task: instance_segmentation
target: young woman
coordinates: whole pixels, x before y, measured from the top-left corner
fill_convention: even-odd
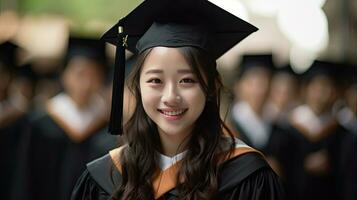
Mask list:
[[[112,151],[107,155],[87,165],[87,169],[79,179],[72,195],[72,199],[230,199],[282,199],[282,189],[278,179],[261,154],[233,137],[220,118],[219,111],[219,101],[221,86],[220,77],[216,69],[216,59],[250,33],[257,29],[206,0],[187,1],[183,0],[174,2],[161,0],[146,0],[105,34],[104,38],[110,41],[117,36],[118,25],[122,24],[127,30],[123,45],[136,45],[138,57],[128,82],[129,86],[136,100],[134,113],[123,129],[124,145]],[[214,33],[201,26],[203,21],[215,27]],[[223,29],[227,33],[226,37],[218,37],[216,33],[222,33]],[[138,23],[138,18],[142,18],[143,24]],[[224,26],[218,27],[219,22],[224,22]],[[117,38],[120,42],[124,38]]]

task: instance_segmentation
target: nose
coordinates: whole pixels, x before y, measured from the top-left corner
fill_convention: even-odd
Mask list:
[[[167,84],[163,91],[162,97],[162,101],[165,105],[170,106],[175,106],[179,104],[178,98],[176,97],[180,97],[177,90],[178,90],[175,84]]]

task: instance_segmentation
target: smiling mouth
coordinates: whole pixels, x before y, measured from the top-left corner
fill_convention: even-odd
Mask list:
[[[184,109],[172,110],[167,110],[157,109],[160,113],[165,114],[163,115],[174,117],[183,115],[188,109]]]

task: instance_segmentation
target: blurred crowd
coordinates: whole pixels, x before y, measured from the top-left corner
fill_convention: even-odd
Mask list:
[[[43,58],[28,59],[25,63],[22,58],[26,51],[12,41],[3,41],[0,45],[0,149],[1,158],[0,175],[0,199],[69,199],[73,186],[87,163],[103,155],[120,144],[120,138],[107,134],[111,97],[112,59],[108,54],[105,44],[94,38],[69,36],[66,52],[59,61]],[[290,65],[276,66],[271,51],[264,54],[242,55],[238,66],[233,66],[235,72],[233,83],[229,88],[231,95],[223,97],[229,99],[228,112],[226,122],[235,134],[246,143],[264,153],[271,166],[282,179],[286,188],[288,199],[335,199],[348,200],[357,199],[357,68],[348,63],[317,60],[303,73],[297,74]],[[135,104],[127,88],[124,103],[124,120],[129,118]],[[134,56],[127,60],[127,72],[135,61]]]

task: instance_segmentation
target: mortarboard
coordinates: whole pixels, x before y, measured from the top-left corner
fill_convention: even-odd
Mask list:
[[[84,57],[95,61],[103,65],[105,69],[107,65],[106,51],[105,44],[103,41],[97,39],[87,38],[74,37],[70,37],[68,42],[66,55],[65,56],[65,63],[64,67],[66,67],[68,63],[72,58],[77,57]]]
[[[16,68],[15,72],[15,76],[18,78],[23,78],[32,82],[32,83],[36,83],[37,79],[38,81],[38,76],[34,70],[32,65],[31,63],[27,63],[21,66]]]
[[[305,82],[309,82],[313,79],[318,76],[325,76],[329,78],[330,80],[334,81],[338,81],[339,75],[339,65],[340,64],[327,61],[315,60],[308,70],[303,73],[303,79]]]
[[[242,77],[244,74],[246,72],[252,69],[258,68],[262,68],[265,69],[270,72],[273,72],[274,68],[273,59],[271,54],[254,54],[250,55],[246,54],[248,55],[243,55],[242,60],[240,66],[240,71],[238,77]]]
[[[357,84],[357,66],[355,66],[351,63],[343,62],[345,63],[341,63],[340,69],[338,71],[340,83],[342,87],[348,87],[351,85]]]
[[[111,117],[108,131],[112,134],[122,134],[122,117],[123,91],[125,75],[125,49],[127,49],[135,54],[145,51],[146,49],[158,46],[173,47],[177,47],[190,46],[198,48],[204,51],[214,59],[218,58],[242,40],[253,32],[257,31],[257,28],[206,0],[178,0],[174,1],[168,0],[146,0],[123,18],[102,36],[103,40],[117,46],[115,62],[113,90]]]
[[[290,64],[287,64],[281,67],[275,67],[274,70],[274,74],[286,74],[292,77],[297,78],[298,78],[298,74],[294,71]]]
[[[7,70],[12,71],[13,68],[16,67],[17,63],[16,56],[17,56],[16,54],[19,48],[17,45],[9,41],[7,41],[5,42],[0,44],[0,64],[7,69]]]

